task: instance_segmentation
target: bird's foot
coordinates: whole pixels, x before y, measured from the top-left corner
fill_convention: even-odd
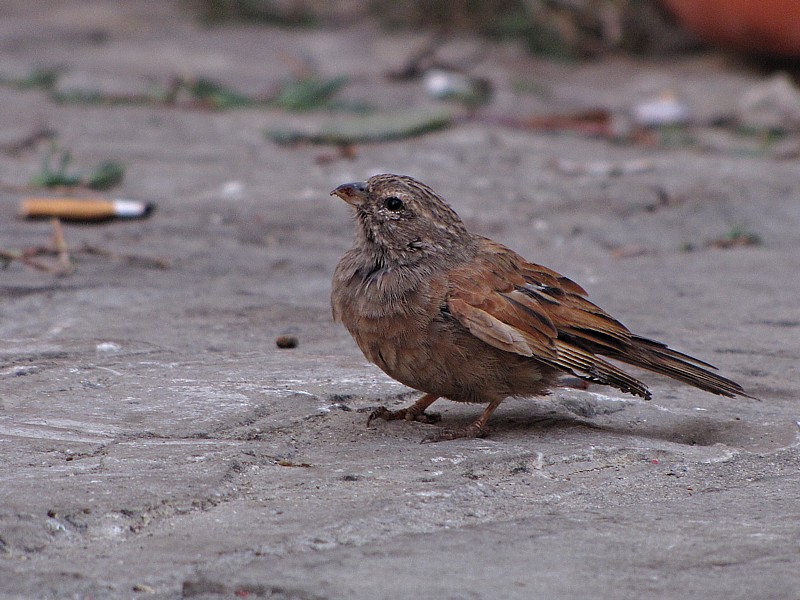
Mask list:
[[[479,423],[473,423],[468,426],[461,429],[442,429],[437,432],[422,439],[420,443],[433,443],[465,438],[483,438],[489,435],[489,431],[486,426]]]
[[[412,407],[391,411],[384,407],[380,407],[372,412],[368,418],[367,423],[367,427],[375,419],[380,419],[388,421],[397,420],[402,420],[415,421],[429,424],[438,423],[441,419],[441,415],[437,413],[428,413],[424,411],[414,411]]]

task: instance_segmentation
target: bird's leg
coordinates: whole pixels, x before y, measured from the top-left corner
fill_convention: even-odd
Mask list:
[[[409,407],[397,410],[391,411],[384,407],[381,407],[373,411],[368,418],[367,422],[367,426],[376,418],[387,420],[395,420],[404,419],[410,421],[417,421],[425,423],[433,423],[437,422],[441,419],[440,415],[433,413],[426,413],[425,411],[432,403],[438,399],[438,396],[431,394],[426,394]]]
[[[421,443],[430,443],[457,439],[462,438],[481,438],[488,435],[487,421],[503,400],[503,398],[494,400],[490,403],[479,418],[469,425],[462,429],[443,429],[436,433],[421,440]]]

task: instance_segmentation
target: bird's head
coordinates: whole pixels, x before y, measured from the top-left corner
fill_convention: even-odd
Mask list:
[[[388,265],[411,265],[435,255],[456,259],[473,246],[472,237],[454,210],[426,185],[410,177],[390,174],[374,175],[366,181],[341,185],[330,193],[342,199],[354,208],[358,232],[358,243],[378,253]]]

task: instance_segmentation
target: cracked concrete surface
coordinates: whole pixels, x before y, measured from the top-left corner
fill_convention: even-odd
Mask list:
[[[113,107],[52,104],[42,92],[0,88],[2,141],[13,141],[46,124],[81,166],[117,158],[129,168],[118,195],[156,201],[159,210],[147,221],[64,227],[68,244],[87,242],[120,253],[168,258],[169,269],[82,256],[73,275],[58,278],[13,263],[0,273],[0,597],[13,598],[673,598],[800,598],[799,354],[800,188],[796,161],[680,148],[642,148],[566,135],[543,135],[475,122],[414,140],[358,147],[356,159],[319,163],[320,147],[277,147],[262,137],[263,127],[317,117],[249,109],[219,113],[144,106]],[[655,395],[650,403],[603,388],[558,389],[548,398],[509,400],[496,412],[490,438],[419,445],[431,425],[394,422],[364,426],[374,406],[402,407],[416,396],[366,363],[345,331],[331,322],[328,299],[331,272],[353,235],[347,208],[327,195],[334,186],[381,171],[411,173],[439,190],[473,228],[579,281],[595,301],[635,330],[711,362],[761,400],[718,398],[657,376],[644,375]],[[54,8],[44,2],[10,2],[0,10],[0,71],[20,74],[37,65],[64,64],[66,83],[138,92],[150,77],[200,73],[254,92],[292,72],[285,55],[309,58],[324,74],[352,74],[346,93],[392,109],[421,98],[418,84],[388,84],[379,75],[399,63],[417,37],[390,36],[363,24],[340,31],[294,31],[242,26],[202,29],[175,3],[69,1]],[[759,76],[711,55],[653,64],[619,59],[588,65],[551,65],[498,46],[480,67],[501,83],[494,110],[550,110],[601,105],[619,110],[643,91],[677,86],[699,114],[724,113]],[[14,218],[18,195],[7,186],[24,185],[39,165],[41,148],[14,156],[0,155],[0,248],[22,248],[47,242],[51,226]],[[611,177],[568,177],[553,170],[551,160],[627,160],[644,156],[655,164],[650,172]],[[759,233],[764,245],[720,250],[702,245],[737,226]],[[502,84],[518,77],[535,77],[553,98],[516,97]],[[434,405],[448,425],[466,424],[481,408],[441,402]],[[286,332],[299,338],[297,349],[278,350],[273,339]],[[638,251],[616,257],[610,250],[630,247]],[[99,46],[93,30],[107,32]]]

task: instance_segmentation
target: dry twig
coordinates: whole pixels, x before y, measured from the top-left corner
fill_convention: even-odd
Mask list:
[[[65,276],[74,272],[75,268],[73,257],[80,255],[97,256],[134,265],[138,265],[149,268],[166,269],[170,268],[170,263],[168,259],[157,257],[149,257],[131,254],[122,254],[84,243],[76,250],[70,250],[66,242],[63,227],[59,219],[52,219],[53,232],[51,245],[32,246],[23,250],[16,250],[0,249],[0,267],[7,268],[11,262],[16,261],[40,271],[46,272],[58,276]],[[56,261],[48,260],[42,260],[43,257],[54,257]]]

